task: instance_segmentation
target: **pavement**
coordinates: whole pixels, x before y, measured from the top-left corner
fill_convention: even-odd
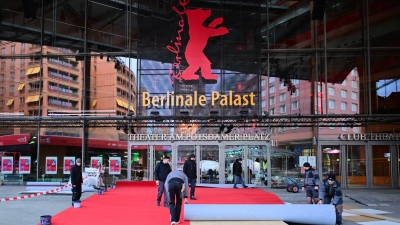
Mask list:
[[[343,189],[344,195],[355,195],[372,196],[382,202],[384,206],[368,206],[360,203],[346,196],[344,198],[344,202],[343,225],[400,225],[400,189],[373,189],[354,188],[350,189]],[[40,222],[40,216],[45,215],[55,215],[71,207],[71,195],[59,194],[47,194],[47,195],[14,201],[0,202],[0,224],[13,224],[36,225]],[[274,188],[260,187],[265,190],[274,193],[279,197],[287,204],[306,204],[306,199],[305,192],[295,193],[287,192],[286,189],[278,189]],[[2,185],[0,188],[0,198],[27,195],[18,193],[25,191],[26,186],[8,186]],[[82,195],[82,200],[94,194],[94,192],[87,192]]]

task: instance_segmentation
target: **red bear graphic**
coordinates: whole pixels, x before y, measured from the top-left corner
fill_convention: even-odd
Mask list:
[[[187,10],[186,13],[188,19],[189,31],[189,40],[186,48],[185,53],[186,60],[189,65],[186,69],[182,74],[182,80],[197,80],[200,78],[195,74],[200,67],[202,77],[207,80],[217,80],[218,75],[211,74],[211,63],[208,59],[204,54],[203,51],[207,43],[209,38],[215,36],[221,36],[230,33],[228,29],[224,27],[214,28],[223,22],[223,18],[221,17],[214,19],[207,27],[203,26],[203,22],[209,17],[211,16],[211,10],[205,10],[198,8],[199,9]]]

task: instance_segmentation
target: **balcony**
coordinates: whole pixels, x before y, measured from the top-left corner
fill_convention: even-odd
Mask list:
[[[79,110],[79,109],[78,107],[68,106],[56,104],[50,103],[48,103],[49,108],[50,107],[59,108],[73,110]]]
[[[51,71],[49,71],[48,74],[49,78],[56,79],[60,81],[62,81],[74,84],[79,84],[79,82],[78,81],[73,79],[73,77],[64,75],[62,74]]]
[[[71,69],[77,71],[79,71],[79,68],[78,67],[71,64],[71,63],[56,59],[52,58],[48,58],[48,62],[51,64],[52,64],[66,68]]]

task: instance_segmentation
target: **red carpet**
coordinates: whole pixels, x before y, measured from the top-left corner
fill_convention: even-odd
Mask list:
[[[169,212],[168,208],[160,207],[156,207],[156,196],[157,192],[155,182],[118,182],[115,189],[110,189],[102,195],[94,195],[82,201],[81,208],[70,208],[52,217],[52,224],[55,225],[84,224],[109,225],[113,224],[124,225],[148,224],[155,225],[169,225]],[[276,195],[257,188],[242,189],[220,188],[196,188],[196,201],[190,200],[190,204],[284,204]],[[183,221],[183,212],[181,218],[181,224],[185,224],[189,225],[190,221]]]

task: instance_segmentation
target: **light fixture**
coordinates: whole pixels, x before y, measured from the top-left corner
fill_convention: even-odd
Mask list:
[[[124,128],[124,133],[127,134],[129,133],[128,125],[125,125]]]
[[[223,124],[222,124],[219,129],[218,134],[220,134],[224,131],[225,127]]]
[[[187,111],[181,111],[180,114],[182,116],[189,116],[189,112]]]
[[[210,111],[210,116],[215,116],[219,115],[219,111]]]
[[[159,116],[160,113],[157,111],[152,111],[151,110],[150,115],[155,116]]]
[[[228,134],[232,131],[232,129],[235,127],[233,125],[229,125],[227,128],[227,130],[223,133]]]

